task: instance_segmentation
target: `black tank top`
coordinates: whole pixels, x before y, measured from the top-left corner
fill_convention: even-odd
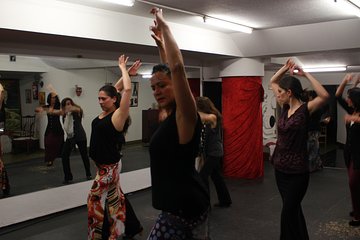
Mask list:
[[[119,146],[119,139],[123,138],[123,133],[116,130],[111,120],[113,113],[108,114],[108,115],[101,119],[97,116],[92,122],[92,128],[90,142],[90,146],[89,153],[91,158],[98,164],[114,164],[118,162],[121,158]]]
[[[200,137],[201,125],[200,116],[198,116],[198,120],[192,140],[186,144],[180,144],[177,129],[175,111],[162,122],[157,130],[153,135],[150,142],[150,159],[152,186],[152,200],[154,208],[181,216],[185,218],[196,218],[205,212],[209,207],[209,195],[200,178],[198,173],[195,169],[195,158],[198,154]]]

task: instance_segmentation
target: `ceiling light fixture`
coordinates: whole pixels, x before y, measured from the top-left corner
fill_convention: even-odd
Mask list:
[[[142,78],[145,79],[150,79],[152,76],[152,74],[148,73],[144,73],[146,74],[142,74]]]
[[[103,0],[101,1],[112,3],[121,5],[131,7],[134,5],[135,0]]]
[[[201,14],[202,13],[192,12],[188,11],[171,7],[151,2],[152,1],[142,0],[135,0],[139,2],[140,2],[154,6],[174,11],[191,15],[201,17],[201,21],[210,25],[211,25],[225,29],[242,32],[250,34],[253,30],[252,28],[241,24],[229,21],[207,15]]]
[[[210,24],[210,25],[227,29],[246,33],[251,34],[253,29],[249,27],[236,23],[231,22],[224,20],[208,16],[204,15],[203,18],[204,23]]]
[[[346,71],[347,67],[345,66],[333,66],[329,67],[305,67],[302,69],[306,72],[337,72]]]

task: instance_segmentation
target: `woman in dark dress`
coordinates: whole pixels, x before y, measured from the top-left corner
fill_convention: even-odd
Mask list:
[[[275,73],[270,82],[271,87],[278,102],[282,108],[282,112],[278,120],[278,137],[275,149],[271,159],[273,166],[274,164],[276,181],[283,203],[281,215],[281,240],[305,240],[309,239],[306,224],[301,205],[302,200],[306,193],[309,182],[309,166],[307,150],[308,128],[310,120],[310,115],[325,104],[330,96],[320,83],[309,73],[305,72],[290,59],[289,59],[283,67]],[[306,102],[305,94],[303,89],[299,80],[293,76],[284,76],[287,72],[305,77],[310,83],[317,95],[313,100]]]
[[[187,80],[182,56],[168,25],[164,20],[161,9],[153,8],[152,13],[155,17],[155,26],[152,26],[153,36],[158,46],[163,62],[167,62],[169,66],[161,64],[154,67],[150,81],[154,96],[160,108],[167,112],[165,117],[152,137],[150,144],[150,163],[152,186],[152,201],[153,207],[161,211],[156,222],[149,235],[148,240],[175,239],[208,239],[207,218],[209,206],[209,196],[195,167],[195,158],[198,153],[201,125],[201,120],[197,113],[196,105]]]
[[[47,105],[40,107],[36,108],[35,111],[36,113],[46,112],[48,121],[45,133],[44,146],[45,144],[45,162],[47,166],[52,166],[56,158],[61,156],[62,147],[64,142],[64,132],[60,121],[60,117],[62,114],[60,107],[60,101],[57,93],[53,91],[48,94],[47,99]]]
[[[352,210],[349,215],[354,218],[349,223],[350,226],[360,226],[360,88],[356,87],[349,89],[347,93],[347,97],[345,100],[342,96],[346,85],[351,82],[353,77],[351,74],[347,74],[343,79],[336,92],[336,97],[338,102],[343,108],[347,113],[345,116],[346,131],[347,133],[346,141],[344,149],[344,156],[345,162],[348,172],[349,181],[349,185],[352,203]],[[359,75],[355,85],[356,86],[360,79]]]

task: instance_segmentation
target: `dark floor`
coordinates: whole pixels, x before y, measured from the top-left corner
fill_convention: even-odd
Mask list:
[[[273,170],[269,163],[265,161],[264,178],[255,180],[233,179],[225,179],[232,196],[233,204],[230,208],[223,209],[213,208],[210,217],[210,235],[213,240],[236,240],[241,239],[252,240],[279,239],[279,225],[281,206],[281,199],[277,190],[274,178]],[[349,218],[348,214],[351,208],[347,181],[347,173],[343,167],[341,150],[335,150],[325,156],[328,163],[335,163],[335,167],[326,167],[321,171],[312,173],[308,191],[303,202],[303,209],[307,223],[310,239],[319,240],[351,240],[360,239],[360,228],[348,227]],[[87,236],[87,210],[85,206],[42,218],[0,229],[0,240],[19,240],[26,239],[30,240],[57,239],[84,240]],[[151,207],[151,189],[147,189],[128,196],[144,227],[144,234],[135,239],[141,240],[146,238],[157,216],[158,212]],[[216,203],[216,195],[212,188],[212,203]]]

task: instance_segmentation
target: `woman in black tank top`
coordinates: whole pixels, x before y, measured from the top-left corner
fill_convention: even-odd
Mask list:
[[[207,97],[196,97],[196,103],[197,107],[201,120],[203,124],[202,136],[201,136],[203,156],[205,159],[204,165],[200,170],[200,175],[209,189],[209,176],[214,184],[217,194],[218,198],[218,202],[213,206],[220,207],[229,207],[232,203],[231,197],[223,177],[222,172],[223,147],[222,126],[222,117],[220,112],[216,108],[211,100]]]
[[[108,234],[107,238],[112,239],[116,239],[124,233],[125,229],[124,223],[125,221],[125,199],[120,187],[120,176],[121,164],[119,164],[121,156],[119,150],[119,139],[123,139],[123,135],[126,131],[129,124],[129,112],[131,92],[131,81],[126,66],[128,58],[123,55],[119,56],[119,65],[122,75],[121,79],[123,88],[120,104],[118,102],[118,94],[115,86],[106,85],[100,88],[98,95],[99,102],[102,112],[93,120],[90,143],[90,156],[97,166],[96,176],[88,197],[88,239],[103,239],[103,231]],[[107,224],[104,224],[104,218],[107,218]],[[105,225],[108,229],[103,229]]]
[[[153,8],[151,12],[155,17],[155,25],[151,27],[152,35],[158,46],[162,62],[169,65],[161,64],[154,67],[150,81],[155,99],[165,115],[160,125],[150,141],[150,160],[152,187],[152,199],[153,207],[161,211],[148,239],[208,239],[207,226],[207,216],[209,205],[209,196],[195,168],[195,158],[198,152],[200,138],[201,122],[197,112],[195,102],[187,80],[182,56],[169,28],[163,17],[161,9]]]

